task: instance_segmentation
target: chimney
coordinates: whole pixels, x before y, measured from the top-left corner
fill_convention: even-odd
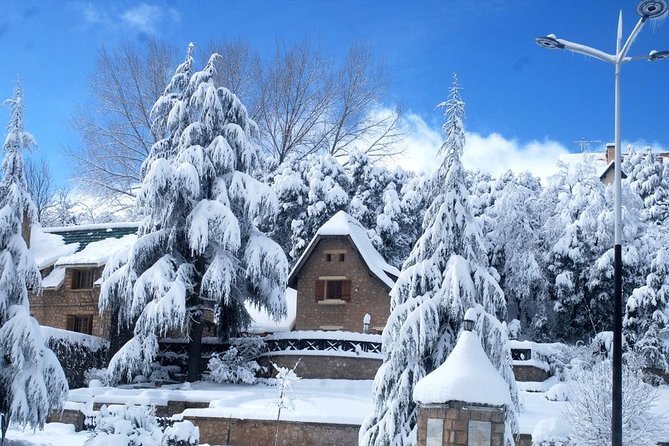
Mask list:
[[[613,143],[608,143],[606,146],[606,161],[607,165],[611,162],[615,160],[615,144]]]
[[[23,215],[21,231],[27,247],[30,248],[31,228],[31,224],[28,212],[24,209]]]

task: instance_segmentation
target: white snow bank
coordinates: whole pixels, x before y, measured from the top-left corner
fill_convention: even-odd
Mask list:
[[[56,266],[90,265],[95,266],[101,266],[105,264],[112,255],[122,250],[130,250],[137,238],[136,234],[131,234],[118,238],[113,237],[90,243],[81,251],[67,256],[62,257],[56,262]]]
[[[64,340],[69,344],[77,344],[88,348],[91,350],[96,351],[102,348],[106,348],[108,345],[108,341],[98,337],[86,334],[45,326],[40,326],[41,334],[45,341],[48,339]]]
[[[39,269],[45,268],[55,263],[60,257],[69,255],[75,253],[78,248],[79,244],[77,243],[66,245],[61,235],[47,233],[48,230],[42,228],[38,225],[31,225],[30,250]]]
[[[68,397],[71,402],[90,404],[94,403],[107,404],[147,404],[166,405],[168,401],[174,401],[209,404],[209,408],[197,409],[188,409],[183,412],[184,416],[216,417],[267,420],[276,420],[277,408],[275,404],[279,396],[279,388],[265,385],[219,384],[204,382],[191,383],[188,388],[177,385],[153,389],[95,388],[83,388],[71,390]],[[373,380],[302,379],[293,385],[287,396],[290,402],[288,408],[281,411],[281,420],[360,425],[364,419],[373,410],[372,395]]]
[[[87,431],[75,432],[75,428],[73,424],[53,423],[49,423],[44,425],[44,430],[22,429],[17,426],[11,426],[8,431],[5,446],[60,446],[64,445],[71,446],[82,446],[91,437],[91,433]]]
[[[532,438],[533,444],[555,444],[558,442],[562,442],[565,444],[569,444],[569,438],[571,431],[569,425],[564,418],[551,417],[549,418],[544,418],[538,421],[532,433]]]
[[[55,267],[47,276],[42,279],[42,288],[47,289],[57,289],[64,282],[65,276],[65,268],[59,267]]]
[[[436,403],[444,403],[450,401],[459,401],[499,406],[512,404],[507,384],[491,363],[484,351],[477,335],[469,331],[463,331],[460,336],[452,352],[441,366],[420,380],[416,385],[413,393],[414,401],[425,404]]]
[[[310,253],[313,246],[319,236],[350,236],[358,251],[372,273],[385,283],[390,288],[394,287],[395,280],[389,276],[399,277],[400,271],[386,262],[381,255],[374,247],[370,239],[367,234],[367,230],[353,217],[343,211],[339,211],[322,226],[321,226],[296,264],[290,274],[292,277],[295,269],[302,264],[304,257]]]
[[[287,313],[285,317],[277,321],[272,318],[267,311],[259,309],[252,304],[246,304],[246,309],[249,313],[253,321],[248,331],[251,333],[264,333],[289,332],[294,326],[296,317],[297,297],[297,291],[291,288],[287,288],[285,296],[287,309]]]

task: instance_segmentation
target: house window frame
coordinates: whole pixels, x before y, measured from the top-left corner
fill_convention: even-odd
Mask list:
[[[346,276],[319,276],[316,282],[315,293],[315,298],[318,303],[323,305],[344,304],[349,301],[350,301],[352,292],[352,281]],[[329,288],[327,284],[337,282],[340,288],[338,297],[329,297]]]
[[[70,331],[91,335],[93,334],[93,324],[94,314],[68,314],[66,317],[66,329]]]
[[[95,278],[95,268],[72,268],[70,286],[70,290],[81,291],[85,291],[92,290],[94,286]]]

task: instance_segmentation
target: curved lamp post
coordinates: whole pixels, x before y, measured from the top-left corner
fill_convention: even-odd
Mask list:
[[[620,75],[622,65],[628,62],[639,60],[654,61],[669,58],[669,51],[651,51],[648,55],[631,57],[627,55],[632,44],[648,20],[663,16],[668,9],[666,0],[643,0],[637,6],[636,10],[640,19],[623,45],[622,36],[622,10],[619,16],[617,36],[616,53],[610,54],[594,48],[558,38],[553,34],[535,39],[538,45],[548,49],[562,49],[585,55],[614,65],[615,69],[615,158],[614,167],[615,177],[614,181],[615,193],[614,274],[615,303],[614,307],[613,374],[612,403],[612,446],[622,446],[622,267],[621,244],[622,227],[621,210],[621,143],[620,110]]]

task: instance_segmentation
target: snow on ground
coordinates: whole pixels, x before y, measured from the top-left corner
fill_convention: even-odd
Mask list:
[[[92,407],[92,403],[111,404],[148,404],[165,405],[169,400],[209,404],[208,408],[185,410],[183,416],[193,416],[272,420],[276,419],[277,411],[278,387],[262,385],[239,385],[200,382],[189,385],[174,385],[148,389],[101,387],[70,390],[66,409],[83,409]],[[295,384],[289,394],[290,407],[281,411],[282,420],[359,425],[372,410],[372,380],[303,379]],[[546,397],[548,389],[558,382],[554,377],[543,383],[519,383],[522,408],[519,418],[520,432],[546,436],[564,433],[568,427],[563,413],[568,403],[561,401],[549,401]],[[48,423],[43,431],[21,430],[14,427],[10,428],[8,436],[10,446],[80,446],[89,438],[89,433],[75,433],[71,426],[58,423]],[[669,386],[659,388],[660,398],[653,411],[669,415]]]
[[[7,434],[6,446],[82,446],[91,436],[91,432],[74,432],[74,425],[59,423],[48,423],[42,431],[38,430],[34,431],[28,428],[24,430],[14,427],[10,427]]]

